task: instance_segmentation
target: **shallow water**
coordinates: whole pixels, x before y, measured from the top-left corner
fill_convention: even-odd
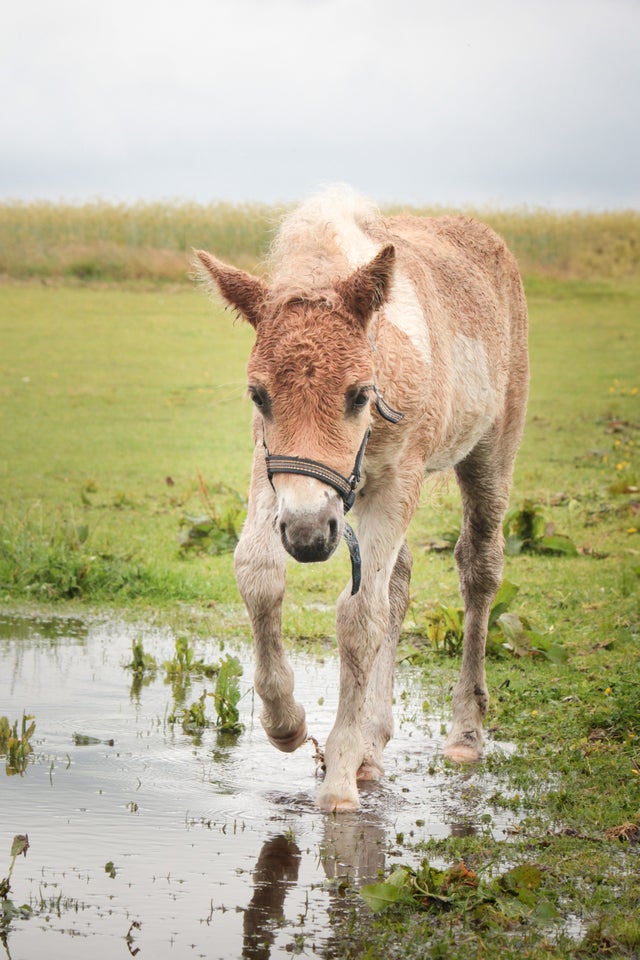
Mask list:
[[[399,668],[396,689],[396,734],[386,750],[387,776],[362,791],[363,807],[357,814],[325,816],[313,807],[318,782],[311,744],[288,756],[270,747],[260,726],[251,687],[252,651],[248,646],[224,647],[243,661],[241,716],[246,731],[236,739],[207,728],[199,738],[166,721],[174,705],[174,693],[161,672],[137,689],[127,668],[134,639],[161,663],[173,656],[175,637],[167,630],[112,620],[90,619],[20,620],[0,617],[0,713],[12,722],[25,712],[36,716],[35,753],[22,776],[8,776],[0,766],[0,878],[6,874],[13,835],[29,834],[30,850],[13,868],[11,899],[34,908],[32,919],[12,921],[5,946],[10,960],[145,957],[161,960],[166,957],[255,958],[332,955],[333,921],[345,910],[344,885],[370,882],[393,862],[413,863],[420,858],[410,847],[422,839],[491,829],[493,836],[504,836],[509,820],[497,821],[486,801],[495,786],[481,766],[446,772],[442,764],[431,764],[444,745],[440,719],[424,713],[424,700],[436,703],[442,692],[429,690],[416,670]],[[320,660],[301,655],[293,657],[297,698],[306,706],[310,732],[324,744],[335,714],[338,664],[333,656]],[[221,649],[214,639],[207,645],[194,641],[197,656],[216,663]],[[215,683],[193,679],[184,702],[190,704]],[[92,740],[80,746],[76,733]]]

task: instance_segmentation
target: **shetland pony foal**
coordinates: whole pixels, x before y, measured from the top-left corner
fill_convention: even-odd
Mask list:
[[[261,720],[270,741],[282,751],[294,751],[307,737],[304,708],[294,700],[294,679],[280,639],[287,552],[300,562],[327,561],[345,532],[351,535],[352,581],[337,600],[337,638],[341,660],[337,717],[325,749],[326,774],[317,804],[326,812],[358,809],[357,779],[378,779],[383,773],[383,750],[392,734],[392,691],[395,650],[409,598],[411,558],[405,538],[425,475],[453,467],[462,493],[463,522],[455,553],[465,607],[463,668],[453,696],[453,724],[444,749],[454,760],[475,760],[481,755],[483,718],[488,704],[484,659],[489,610],[502,577],[502,522],[507,506],[514,459],[523,428],[528,382],[526,305],[516,263],[500,238],[488,228],[467,218],[381,217],[374,207],[348,190],[333,188],[302,205],[283,222],[272,251],[269,283],[226,265],[202,250],[197,253],[208,282],[255,327],[256,337],[248,366],[248,390],[256,408],[253,426],[255,446],[248,515],[235,555],[236,578],[252,623],[256,652],[255,687],[263,702]],[[361,580],[353,534],[343,516],[353,500],[361,551]]]

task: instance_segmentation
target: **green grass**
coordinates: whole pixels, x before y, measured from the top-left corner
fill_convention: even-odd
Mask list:
[[[250,333],[221,311],[212,311],[204,296],[195,291],[168,294],[104,290],[22,288],[3,285],[0,289],[4,349],[0,364],[1,421],[4,455],[0,468],[0,512],[13,553],[22,557],[32,541],[36,555],[47,542],[58,554],[61,541],[71,546],[79,539],[69,532],[82,527],[87,539],[70,552],[76,557],[96,553],[143,562],[153,573],[161,571],[167,588],[166,573],[172,571],[175,584],[194,575],[198,586],[184,589],[191,598],[208,592],[206,564],[181,560],[178,550],[179,523],[185,512],[202,513],[197,470],[201,470],[209,482],[224,481],[239,491],[246,489],[251,449],[248,403],[244,400],[244,361],[250,343]],[[212,593],[220,600],[221,595],[214,576]]]
[[[527,553],[506,558],[505,577],[520,587],[511,609],[564,647],[567,663],[509,655],[488,659],[488,676],[492,699],[486,727],[497,737],[518,744],[514,755],[489,757],[485,765],[498,784],[490,800],[495,811],[516,810],[522,823],[519,835],[497,842],[489,832],[431,841],[420,853],[449,867],[461,859],[489,884],[515,864],[537,864],[542,876],[541,896],[576,925],[571,938],[557,921],[543,921],[503,907],[479,920],[456,909],[431,914],[412,903],[372,916],[354,892],[339,938],[343,957],[564,957],[635,956],[639,951],[637,846],[614,835],[626,823],[640,824],[640,672],[638,664],[640,537],[640,378],[636,359],[640,288],[637,279],[561,280],[536,276],[526,281],[531,321],[532,388],[526,432],[516,468],[512,504],[539,503],[544,519],[578,546],[577,557]],[[5,606],[50,603],[139,605],[185,624],[185,603],[207,613],[206,630],[247,636],[229,553],[217,555],[179,549],[183,520],[209,510],[199,473],[214,500],[218,483],[245,494],[251,465],[250,406],[244,395],[244,368],[253,333],[195,290],[157,286],[152,289],[0,284],[3,350],[0,356],[0,427],[4,445],[0,469],[0,599]],[[425,640],[428,617],[438,603],[460,606],[453,553],[429,548],[459,524],[459,498],[453,480],[427,487],[409,535],[415,559],[411,604],[401,645],[445,688],[454,681],[460,662],[431,649]],[[328,565],[291,565],[284,626],[289,643],[317,645],[333,635],[333,601],[349,576],[349,559],[344,548]],[[445,776],[456,774],[436,758]]]

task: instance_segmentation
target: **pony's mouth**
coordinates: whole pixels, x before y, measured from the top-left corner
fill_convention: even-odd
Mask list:
[[[279,525],[280,537],[285,550],[297,561],[303,563],[319,562],[328,560],[334,553],[340,540],[341,534],[340,525],[336,519],[331,518],[323,523],[311,523],[307,520],[287,521],[281,519]]]
[[[304,536],[300,536],[300,529],[293,530],[290,524],[280,521],[280,538],[287,553],[300,563],[317,563],[323,560],[328,560],[333,554],[340,541],[340,534],[337,521],[332,519],[327,523],[325,528],[315,528]]]

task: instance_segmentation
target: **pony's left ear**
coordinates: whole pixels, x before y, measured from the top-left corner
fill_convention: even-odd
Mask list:
[[[210,287],[212,278],[222,297],[256,328],[260,312],[268,293],[268,287],[262,280],[246,272],[226,264],[201,249],[193,251],[199,262],[196,266],[197,271]]]
[[[338,282],[336,288],[349,310],[366,326],[373,313],[380,309],[388,298],[391,287],[395,262],[395,249],[393,244],[388,244],[380,250],[373,260],[359,268],[347,278]]]

